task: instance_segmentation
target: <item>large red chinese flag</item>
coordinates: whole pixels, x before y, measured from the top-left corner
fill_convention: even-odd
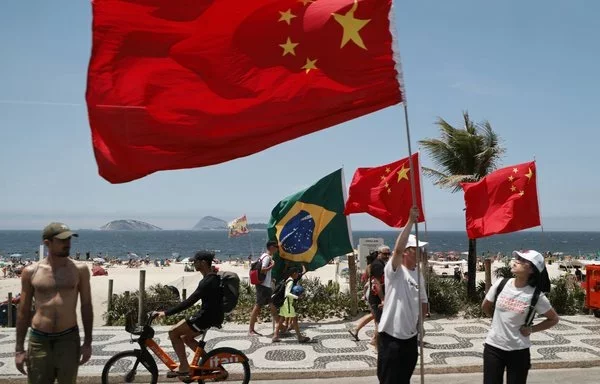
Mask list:
[[[251,154],[281,143],[369,113],[402,101],[399,65],[394,59],[390,21],[391,0],[123,0],[93,0],[93,46],[88,76],[87,101],[94,148],[100,174],[109,181],[115,183],[131,181],[159,170],[189,168],[215,164]]]
[[[353,177],[349,190],[349,194],[344,214],[361,213],[367,213],[379,219],[391,227],[403,227],[407,222],[410,209],[413,205],[410,178],[410,163],[408,157],[392,163],[372,168],[358,168]],[[419,222],[425,221],[422,206],[419,171],[418,152],[411,156],[415,170],[415,185],[417,201],[417,205],[420,211]]]
[[[466,227],[469,238],[473,239],[497,234],[513,232],[540,225],[540,221],[536,183],[536,171],[535,162],[528,162],[500,169],[492,173],[475,183],[462,183],[466,208]]]

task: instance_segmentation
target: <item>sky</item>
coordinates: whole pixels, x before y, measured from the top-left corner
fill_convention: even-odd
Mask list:
[[[256,154],[217,165],[186,170],[159,172],[129,183],[114,185],[99,177],[93,153],[84,96],[91,45],[91,4],[87,1],[60,0],[2,1],[0,10],[0,229],[40,229],[51,221],[62,221],[74,228],[98,228],[109,221],[119,219],[139,219],[166,229],[190,229],[203,216],[210,215],[229,220],[246,213],[250,222],[267,222],[272,208],[283,198],[308,186],[329,173],[343,166],[348,186],[357,167],[379,166],[408,156],[408,145],[402,106],[395,106],[277,146]],[[418,150],[418,140],[440,136],[435,122],[439,116],[460,127],[463,111],[467,110],[474,121],[488,120],[501,139],[506,151],[500,166],[537,160],[539,202],[544,231],[599,230],[600,214],[600,178],[597,173],[600,132],[594,110],[598,109],[600,78],[598,74],[600,27],[600,2],[589,0],[560,1],[552,0],[486,2],[459,0],[395,2],[395,20],[404,76],[413,152]],[[465,230],[463,194],[438,189],[430,180],[422,178],[427,230]],[[365,214],[351,215],[352,229],[391,229],[384,224]],[[434,165],[424,152],[421,157],[422,166]]]

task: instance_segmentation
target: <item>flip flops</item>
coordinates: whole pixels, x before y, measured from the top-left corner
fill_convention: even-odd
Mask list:
[[[348,333],[350,333],[355,340],[355,341],[359,341],[358,333],[354,333],[351,329],[348,329]]]

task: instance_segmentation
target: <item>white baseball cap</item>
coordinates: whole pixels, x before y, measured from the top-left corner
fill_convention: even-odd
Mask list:
[[[539,272],[543,271],[545,267],[544,257],[538,252],[534,250],[525,250],[521,251],[513,251],[512,255],[516,258],[516,257],[520,257],[530,262],[537,268]]]
[[[406,248],[413,247],[417,248],[417,240],[415,235],[411,234],[410,233],[406,246]],[[420,248],[425,246],[429,243],[427,242],[418,241],[418,245]]]

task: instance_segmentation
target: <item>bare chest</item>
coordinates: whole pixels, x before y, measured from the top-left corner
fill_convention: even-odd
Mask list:
[[[79,275],[76,267],[71,265],[57,267],[53,268],[44,265],[39,267],[32,279],[32,285],[36,293],[43,294],[47,294],[65,291],[73,291],[78,287],[79,281]]]

